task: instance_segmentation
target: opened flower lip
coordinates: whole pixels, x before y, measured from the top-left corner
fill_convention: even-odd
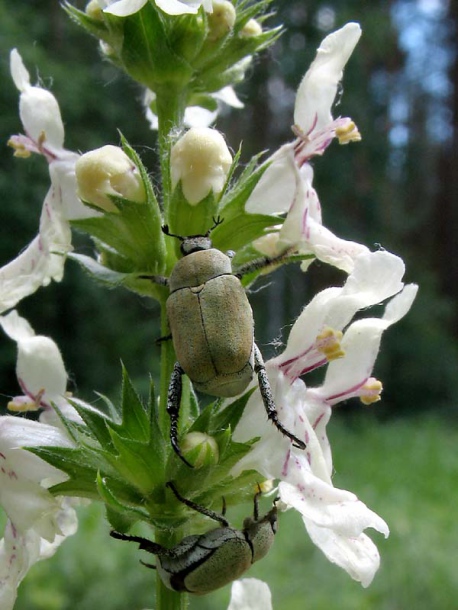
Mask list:
[[[32,528],[41,537],[52,542],[55,535],[62,533],[56,520],[56,515],[60,506],[58,500],[47,491],[46,487],[66,480],[68,476],[23,448],[38,446],[51,446],[71,447],[72,443],[62,431],[53,426],[12,416],[2,416],[0,420],[0,440],[1,480],[0,503],[17,529],[22,533]]]
[[[262,417],[264,406],[258,389],[254,392],[234,433],[234,440],[244,442],[251,438],[260,437],[251,450],[233,469],[234,476],[245,470],[256,470],[267,478],[279,480],[278,491],[281,501],[300,512],[305,526],[312,540],[332,562],[340,566],[365,587],[370,584],[380,564],[379,551],[363,530],[373,528],[387,536],[389,532],[387,524],[352,493],[334,487],[332,483],[332,457],[326,430],[334,405],[352,397],[369,398],[366,402],[374,402],[374,387],[382,389],[371,376],[383,332],[407,313],[416,297],[417,285],[403,285],[404,264],[401,259],[389,253],[381,251],[357,257],[353,271],[343,288],[329,288],[318,294],[304,310],[292,328],[284,353],[265,363],[279,417],[283,425],[307,445],[304,452],[296,448]],[[317,346],[316,336],[327,324],[341,330],[336,335],[341,342],[336,358],[329,359]],[[327,367],[322,386],[308,387],[299,376],[326,363]],[[353,316],[360,310],[383,301],[391,297],[381,318],[369,317],[352,321]]]
[[[318,49],[314,60],[310,66],[298,88],[294,112],[294,122],[308,138],[333,122],[331,108],[337,95],[338,87],[343,75],[343,70],[351,55],[361,35],[361,29],[358,23],[350,22],[340,29],[332,33],[325,38]]]
[[[76,195],[76,182],[74,168],[79,155],[63,148],[64,130],[58,104],[54,96],[48,91],[30,84],[30,76],[16,48],[11,52],[10,61],[12,77],[20,93],[20,115],[26,135],[12,136],[9,143],[15,150],[16,156],[26,157],[32,153],[42,154],[49,163],[51,186],[44,200],[40,220],[39,233],[18,257],[0,269],[0,313],[14,307],[20,300],[33,293],[40,287],[62,279],[66,255],[72,248],[69,220],[91,216],[97,214],[83,205]]]
[[[285,144],[265,162],[267,167],[246,202],[245,209],[248,213],[277,214],[288,214],[279,231],[274,232],[275,242],[267,233],[273,257],[290,248],[295,248],[298,253],[312,256],[301,266],[304,271],[314,257],[348,272],[352,271],[355,257],[368,250],[364,245],[339,238],[322,224],[321,208],[318,196],[313,186],[313,170],[309,163],[311,157],[323,154],[335,137],[342,143],[360,140],[360,135],[354,123],[348,117],[333,119],[331,110],[345,66],[361,35],[361,29],[358,23],[349,23],[326,37],[319,48],[315,59],[306,73],[297,92],[294,114],[295,124],[293,130],[297,137],[295,141]]]
[[[5,525],[3,538],[0,542],[0,607],[4,610],[12,610],[17,596],[17,588],[33,564],[52,555],[67,536],[74,534],[77,528],[77,517],[74,509],[65,498],[55,498],[40,485],[48,475],[48,483],[62,481],[62,472],[55,476],[54,470],[31,453],[18,447],[4,453],[5,427],[8,427],[8,420],[14,420],[14,428],[20,428],[22,419],[5,417],[0,418],[1,472],[6,471],[9,480],[1,481],[0,501],[3,507],[12,514]],[[40,426],[40,433],[47,429],[37,422],[30,422],[33,426],[33,438],[28,439],[26,433],[22,441],[32,445],[36,434],[36,427]],[[52,445],[62,442],[62,437],[57,438],[53,433],[48,438]],[[20,472],[20,460],[26,463],[26,472]],[[16,443],[21,442],[20,433],[8,436],[16,436]],[[39,439],[47,444],[43,436]],[[34,461],[30,462],[30,456]]]
[[[340,331],[344,329],[358,311],[379,303],[400,292],[404,286],[402,279],[405,269],[402,259],[386,251],[378,251],[373,253],[364,253],[356,257],[354,269],[342,287],[334,287],[326,289],[317,294],[301,313],[291,329],[287,345],[283,353],[274,359],[273,363],[283,370],[286,375],[294,379],[326,362],[326,358],[316,348],[316,338],[325,326]]]
[[[14,310],[4,316],[0,316],[0,325],[6,334],[17,343],[18,349],[16,372],[19,384],[24,394],[13,398],[8,405],[10,411],[20,412],[41,410],[40,422],[61,428],[62,424],[54,408],[55,404],[68,419],[79,422],[83,421],[68,400],[66,389],[68,376],[58,347],[51,338],[41,335],[36,335],[30,324]]]

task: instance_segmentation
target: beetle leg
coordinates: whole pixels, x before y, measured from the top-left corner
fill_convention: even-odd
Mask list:
[[[159,338],[155,340],[156,345],[158,346],[162,343],[164,342],[172,339],[172,335],[171,334],[167,334],[169,335],[159,337]]]
[[[154,542],[142,537],[124,534],[121,533],[114,530],[110,531],[110,536],[116,539],[126,541],[135,542],[139,544],[139,549],[144,550],[152,554],[159,555],[168,555],[168,549]],[[148,567],[155,567],[148,564]]]
[[[282,434],[290,438],[294,446],[300,449],[306,449],[306,444],[286,429],[278,419],[278,414],[273,397],[271,388],[260,351],[256,344],[254,342],[254,353],[255,365],[254,370],[258,377],[259,386],[261,395],[268,417]]]
[[[193,468],[193,466],[183,457],[178,441],[178,429],[179,411],[182,393],[182,377],[184,371],[178,362],[176,362],[172,373],[168,390],[167,403],[167,411],[170,417],[170,441],[173,449],[178,456],[188,467]]]
[[[165,485],[170,488],[178,500],[187,506],[200,513],[222,524],[222,526],[227,527],[229,526],[229,522],[223,516],[192,501],[180,495],[173,482],[170,481]]]
[[[176,553],[173,549],[169,549],[152,541],[142,537],[125,534],[112,530],[109,535],[116,539],[135,543],[139,544],[139,549],[161,557],[165,556],[172,558],[176,557]],[[147,567],[154,569],[157,567],[142,561],[140,562]]]
[[[235,270],[234,274],[240,279],[245,275],[252,273],[255,271],[269,267],[274,266],[281,263],[287,259],[294,251],[294,249],[289,249],[277,256],[273,257],[262,257],[253,260],[242,265]]]

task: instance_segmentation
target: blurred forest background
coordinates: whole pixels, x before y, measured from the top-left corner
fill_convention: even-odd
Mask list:
[[[361,242],[374,249],[380,246],[401,256],[407,264],[406,281],[420,284],[420,292],[409,315],[386,333],[374,374],[385,384],[382,401],[369,409],[356,404],[343,407],[347,420],[335,439],[340,471],[352,470],[335,484],[354,489],[352,472],[367,503],[377,497],[374,509],[390,521],[382,506],[396,504],[397,534],[413,533],[406,522],[422,505],[428,514],[414,526],[415,534],[428,531],[416,547],[400,540],[392,547],[392,559],[399,562],[401,552],[411,552],[411,581],[389,602],[389,591],[401,574],[392,574],[371,597],[341,598],[341,605],[310,603],[309,608],[454,608],[458,594],[457,577],[440,570],[433,588],[439,597],[428,596],[414,580],[423,559],[430,568],[430,544],[444,544],[445,530],[456,554],[457,533],[445,508],[456,505],[457,497],[447,496],[456,486],[456,448],[458,348],[458,142],[456,135],[458,116],[458,2],[454,0],[328,0],[277,0],[273,5],[277,12],[270,23],[285,24],[285,33],[271,50],[257,59],[246,81],[236,89],[246,109],[228,112],[216,124],[235,151],[243,140],[243,160],[263,149],[272,151],[290,139],[295,91],[323,36],[349,21],[360,21],[364,33],[345,71],[342,101],[333,114],[353,117],[362,134],[363,142],[340,148],[335,142],[325,155],[314,162],[316,188],[322,204],[325,224],[343,238]],[[36,234],[41,207],[50,182],[44,158],[15,159],[6,144],[10,135],[22,131],[17,110],[18,94],[9,75],[9,50],[17,46],[34,81],[38,79],[58,97],[66,129],[66,148],[83,152],[109,143],[119,144],[118,127],[140,154],[154,177],[157,162],[154,132],[150,132],[140,103],[142,91],[108,63],[100,60],[96,42],[70,21],[56,0],[2,0],[0,7],[0,113],[1,174],[0,266],[13,258]],[[155,375],[159,352],[154,343],[160,333],[156,306],[125,291],[107,291],[93,284],[75,263],[68,262],[63,282],[44,288],[22,302],[18,309],[39,334],[49,334],[59,345],[72,380],[71,390],[88,401],[95,400],[94,389],[115,398],[119,392],[121,358],[139,391],[147,387],[149,374]],[[344,280],[336,271],[315,263],[306,275],[291,267],[276,273],[250,296],[256,319],[256,336],[266,358],[275,353],[274,340],[287,338],[288,327],[316,291]],[[0,342],[0,386],[3,408],[9,396],[19,393],[14,373],[15,345],[4,337]],[[30,608],[102,608],[101,602],[74,603],[81,591],[73,591],[72,605],[35,602]],[[381,447],[377,457],[365,452],[363,460],[351,452],[368,424],[366,443]],[[376,491],[368,485],[379,465],[381,470],[397,455],[404,469],[394,462]],[[92,245],[78,234],[74,243],[78,252],[92,253]],[[410,496],[404,483],[421,473],[422,481]],[[287,605],[289,589],[283,592],[281,609],[306,607],[299,603]],[[308,564],[307,571],[315,578],[325,563],[320,556],[320,569]],[[322,586],[342,591],[343,581],[326,585],[327,571]],[[389,478],[397,469],[402,489]],[[447,565],[447,550],[444,546],[440,564]],[[416,589],[415,603],[406,591]],[[292,551],[289,547],[284,556],[285,566]],[[131,554],[137,572],[137,552]],[[310,592],[303,591],[304,599],[311,601]],[[425,484],[434,478],[437,488]],[[142,607],[122,604],[113,608]],[[357,416],[363,409],[364,425]]]

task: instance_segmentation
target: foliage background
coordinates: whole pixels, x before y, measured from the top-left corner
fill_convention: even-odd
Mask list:
[[[271,51],[257,59],[249,78],[238,90],[246,109],[225,115],[216,123],[234,150],[242,140],[244,160],[260,150],[273,150],[290,138],[295,91],[324,34],[350,20],[360,21],[364,34],[345,72],[343,100],[336,112],[353,117],[363,135],[363,142],[343,148],[335,145],[315,165],[315,183],[323,208],[326,225],[343,237],[395,252],[406,260],[407,280],[420,283],[420,293],[410,315],[387,333],[375,373],[384,383],[383,400],[370,410],[350,403],[339,411],[342,420],[334,424],[336,484],[353,490],[389,521],[395,536],[380,545],[385,566],[368,593],[339,573],[334,584],[326,584],[334,571],[304,539],[299,550],[285,532],[278,543],[281,560],[294,567],[283,572],[282,609],[294,576],[301,596],[290,608],[321,606],[345,608],[451,608],[446,599],[456,599],[457,583],[449,568],[457,531],[449,515],[456,502],[451,489],[456,466],[458,292],[457,235],[458,227],[457,54],[458,4],[455,0],[330,1],[278,0],[272,21],[285,24],[286,33]],[[18,94],[9,75],[8,53],[16,45],[34,79],[39,77],[59,100],[66,128],[66,147],[83,152],[107,143],[119,144],[118,127],[140,154],[154,177],[157,165],[154,133],[149,131],[140,105],[141,90],[99,57],[96,43],[69,21],[56,0],[3,1],[0,5],[0,143],[0,188],[2,196],[0,235],[0,264],[4,264],[34,237],[49,179],[44,159],[17,160],[5,145],[10,135],[21,130],[17,109]],[[158,358],[158,311],[152,303],[123,291],[108,292],[89,281],[77,266],[69,262],[63,282],[43,289],[20,304],[19,311],[39,333],[50,335],[61,348],[75,393],[89,401],[95,400],[94,390],[116,397],[119,387],[121,357],[138,389],[146,389],[149,374],[155,375]],[[257,339],[266,358],[275,352],[276,340],[286,337],[288,327],[314,292],[344,279],[326,266],[315,264],[306,276],[292,268],[283,269],[250,296],[255,314]],[[97,547],[97,565],[105,576],[102,593],[114,588],[114,571],[136,562],[139,553],[121,550],[87,516],[84,543],[79,536],[62,548],[56,578],[66,581],[62,601],[40,605],[32,595],[35,589],[45,595],[39,576],[23,587],[27,600],[19,608],[67,608],[65,596],[78,608],[94,608],[96,602],[80,601],[81,583],[87,578],[71,546],[84,545],[92,551]],[[0,341],[0,386],[5,400],[18,392],[14,373],[15,346],[7,340]],[[129,591],[135,591],[146,578],[137,566],[128,572]],[[269,581],[271,572],[278,572],[275,553],[258,568]],[[358,596],[338,606],[329,602],[349,587]],[[79,252],[91,253],[91,244],[78,234],[75,245]],[[49,579],[49,563],[34,568],[45,580]],[[391,581],[398,588],[394,598],[386,595]],[[294,531],[285,517],[282,531]],[[421,563],[433,568],[429,578]],[[409,563],[415,551],[421,558]],[[312,603],[311,588],[318,598]]]

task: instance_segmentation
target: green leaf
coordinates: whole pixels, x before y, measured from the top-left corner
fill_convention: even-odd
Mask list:
[[[150,494],[156,485],[164,483],[163,463],[161,463],[162,451],[155,451],[159,444],[140,442],[131,438],[126,438],[121,436],[113,430],[111,432],[113,443],[118,453],[118,457],[115,463],[118,471],[124,478],[146,495]]]
[[[127,529],[133,525],[137,520],[149,521],[149,513],[142,509],[135,507],[124,502],[118,498],[110,487],[109,480],[98,473],[97,476],[97,488],[101,498],[106,504],[107,510],[116,521],[118,523],[128,523]],[[119,526],[114,523],[110,519],[110,523],[116,530]]]
[[[230,428],[234,430],[239,422],[248,401],[256,388],[253,388],[231,403],[221,411],[218,412],[213,416],[210,424],[211,428],[211,434]]]
[[[167,85],[171,87],[178,86],[181,90],[192,76],[192,70],[190,66],[182,57],[178,56],[168,38],[167,32],[159,10],[149,1],[140,11],[124,19],[124,41],[121,53],[121,58],[124,68],[134,79],[156,92],[159,85]]]

